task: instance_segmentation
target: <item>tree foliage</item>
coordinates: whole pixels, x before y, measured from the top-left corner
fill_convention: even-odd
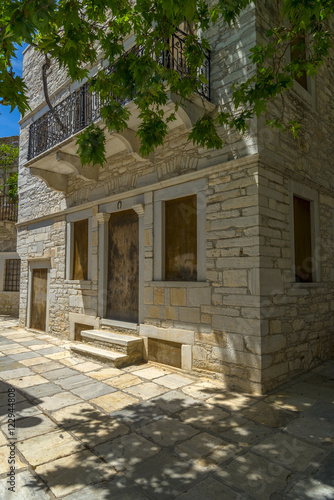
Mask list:
[[[8,176],[7,175],[10,170],[17,164],[19,153],[19,147],[16,147],[12,144],[0,144],[0,176],[5,179],[5,184],[0,187],[0,191],[9,195],[11,199],[17,199],[17,192],[18,176],[17,172]]]
[[[28,43],[66,69],[72,81],[88,78],[88,67],[95,64],[101,48],[113,71],[100,71],[90,80],[90,89],[98,92],[106,104],[101,112],[109,131],[120,131],[127,126],[129,113],[123,103],[133,99],[138,108],[141,122],[137,134],[141,141],[141,153],[147,155],[163,142],[168,130],[168,120],[174,120],[176,115],[165,115],[164,108],[171,92],[183,99],[188,98],[206,81],[200,71],[209,45],[204,33],[215,23],[234,24],[242,10],[250,6],[250,0],[117,0],[2,0],[0,7],[0,103],[18,108],[23,115],[29,108],[25,83],[12,71],[16,44]],[[279,5],[280,14],[259,44],[252,49],[251,54],[254,70],[251,78],[233,87],[232,103],[213,114],[206,113],[195,125],[188,138],[201,146],[220,148],[223,142],[217,132],[218,125],[233,128],[245,132],[251,117],[266,114],[268,101],[294,87],[294,80],[304,74],[314,76],[329,54],[333,38],[330,21],[334,8],[334,0],[273,0],[272,4]],[[184,56],[189,70],[184,78],[168,65],[162,66],[158,61],[164,51],[169,49],[168,40],[182,23],[187,26],[184,42]],[[103,139],[94,126],[90,126],[78,140],[80,156],[84,162],[103,163],[105,156]],[[285,123],[282,117],[270,118],[270,125],[296,133],[299,125],[296,121]],[[141,58],[135,52],[125,53],[123,43],[132,33],[141,49]],[[288,62],[287,51],[297,49],[299,56]]]

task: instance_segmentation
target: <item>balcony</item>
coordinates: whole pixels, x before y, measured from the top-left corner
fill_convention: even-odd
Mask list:
[[[0,194],[0,221],[4,221],[17,222],[18,218],[18,202],[17,200],[13,200],[7,195]]]
[[[48,111],[30,125],[29,136],[28,162],[36,157],[62,143],[82,130],[90,124],[101,119],[100,111],[103,104],[97,94],[89,92],[88,84],[84,83],[56,106],[53,111]],[[184,39],[187,34],[178,29],[169,41],[169,49],[163,52],[158,59],[158,64],[176,70],[184,78],[189,72],[184,56]],[[205,55],[205,62],[200,71],[209,83],[201,85],[196,93],[210,102],[210,51]],[[138,150],[137,140],[134,138],[135,134],[132,129],[137,127],[129,124],[129,128],[124,137],[117,133],[118,142],[127,143],[131,135],[130,150]],[[134,46],[126,53],[134,52],[139,58],[143,52],[143,48],[139,46]],[[74,149],[65,148],[64,153],[73,157]],[[119,150],[120,145],[114,144],[113,152]],[[108,67],[106,71],[112,72],[113,68]],[[181,117],[181,121],[187,120],[187,118]],[[64,174],[71,173],[63,169]],[[121,104],[129,104],[128,101]]]

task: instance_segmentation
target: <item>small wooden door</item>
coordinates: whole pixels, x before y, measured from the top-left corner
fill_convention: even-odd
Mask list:
[[[32,269],[32,287],[31,310],[31,315],[30,328],[42,331],[46,331],[46,322],[47,300],[47,277],[48,269]]]
[[[134,210],[129,210],[123,212],[111,215],[109,225],[108,291],[107,298],[107,318],[117,320],[138,323],[138,317],[139,272],[139,225],[138,216]]]

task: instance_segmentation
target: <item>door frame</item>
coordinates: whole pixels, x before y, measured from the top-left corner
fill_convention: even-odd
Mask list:
[[[50,282],[50,272],[51,264],[49,259],[44,260],[28,261],[28,289],[27,312],[27,319],[26,324],[27,328],[31,328],[31,312],[32,302],[33,270],[38,269],[47,269],[47,286],[46,309],[46,324],[45,333],[49,333],[49,304]]]
[[[106,318],[108,285],[108,259],[109,237],[109,224],[110,214],[119,213],[132,209],[138,214],[139,234],[139,281],[138,314],[138,325],[144,321],[144,256],[145,244],[144,237],[145,233],[144,216],[144,195],[138,196],[100,205],[99,212],[96,216],[99,227],[99,242],[98,289],[98,313],[103,323],[117,326],[135,325],[135,323],[129,323],[111,320]]]

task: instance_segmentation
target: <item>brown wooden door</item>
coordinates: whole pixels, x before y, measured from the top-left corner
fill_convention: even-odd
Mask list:
[[[42,331],[46,331],[46,321],[47,299],[47,277],[48,269],[33,269],[32,272],[32,289],[31,312],[31,321],[30,327],[34,329]]]
[[[139,225],[138,216],[132,209],[121,213],[111,215],[109,223],[109,246],[107,310],[107,318],[121,321],[134,322],[138,322],[138,305],[139,283]]]

